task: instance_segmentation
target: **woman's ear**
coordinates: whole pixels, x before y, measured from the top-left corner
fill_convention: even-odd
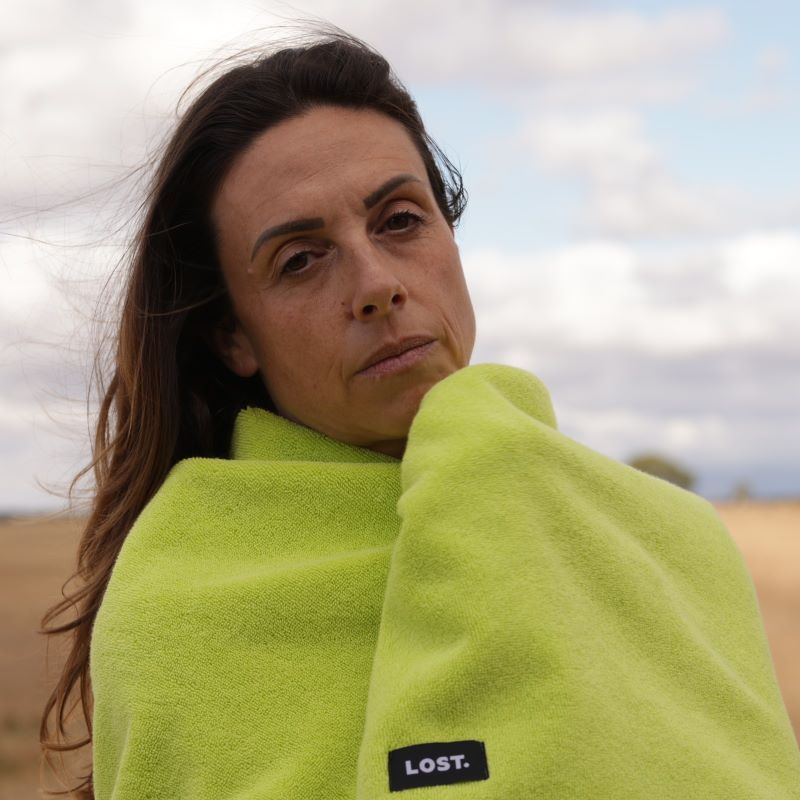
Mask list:
[[[211,341],[213,349],[226,366],[237,375],[244,378],[250,377],[258,372],[258,362],[251,341],[238,320],[233,314],[229,314],[214,327],[211,333]]]

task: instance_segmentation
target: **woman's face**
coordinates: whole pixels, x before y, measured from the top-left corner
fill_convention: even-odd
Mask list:
[[[246,377],[259,371],[280,415],[345,442],[401,457],[411,422],[426,391],[438,381],[469,363],[475,336],[475,320],[453,233],[436,204],[421,157],[401,124],[378,112],[323,106],[267,130],[235,162],[215,199],[212,214],[219,241],[219,255],[236,317],[235,329],[215,332],[217,349],[231,370]]]

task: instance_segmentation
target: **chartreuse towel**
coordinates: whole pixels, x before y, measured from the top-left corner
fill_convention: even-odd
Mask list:
[[[245,409],[236,420],[231,460],[189,459],[176,465],[124,542],[94,627],[91,650],[95,787],[97,800],[383,800],[684,800],[784,800],[800,798],[800,754],[778,689],[753,587],[742,557],[707,501],[597,454],[558,432],[546,389],[534,376],[515,368],[484,364],[464,368],[434,386],[422,401],[402,461],[341,443],[262,410]]]

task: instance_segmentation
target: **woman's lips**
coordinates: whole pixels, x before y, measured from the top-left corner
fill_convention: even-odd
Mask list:
[[[357,374],[369,377],[381,377],[396,374],[412,367],[425,358],[430,349],[436,344],[436,340],[434,340],[411,348],[398,355],[386,358],[367,368]]]

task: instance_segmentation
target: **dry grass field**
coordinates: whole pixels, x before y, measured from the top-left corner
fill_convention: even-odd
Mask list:
[[[74,521],[0,521],[0,602],[3,610],[0,644],[0,800],[29,800],[39,797],[38,741],[39,714],[61,659],[58,648],[51,648],[49,670],[45,666],[45,640],[35,632],[43,611],[60,596],[60,588],[73,564],[80,523]],[[800,736],[800,502],[754,502],[722,505],[717,507],[745,558],[756,587],[781,689],[796,732]],[[58,788],[51,775],[45,776],[48,788]],[[77,766],[90,759],[87,748]]]

